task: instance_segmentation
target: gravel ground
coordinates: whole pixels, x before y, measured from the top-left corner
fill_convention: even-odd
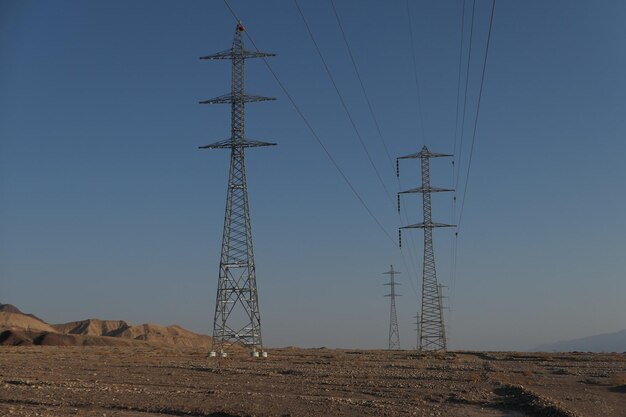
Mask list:
[[[207,358],[205,351],[144,347],[0,347],[0,416],[117,416],[121,417],[186,416],[236,417],[245,416],[416,416],[519,417],[523,416],[570,417],[579,416],[626,417],[626,354],[544,353],[530,354],[499,352],[452,352],[441,354],[422,355],[410,351],[308,349],[270,349],[268,358],[251,358],[243,354],[219,360]]]

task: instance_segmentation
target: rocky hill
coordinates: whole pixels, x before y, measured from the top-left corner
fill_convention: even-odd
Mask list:
[[[212,339],[208,336],[195,333],[176,325],[170,326],[163,326],[149,323],[140,325],[132,325],[122,320],[110,320],[90,319],[60,324],[49,324],[33,315],[23,313],[16,307],[9,304],[0,304],[0,345],[11,345],[15,346],[30,345],[87,346],[126,346],[134,344],[143,344],[161,346],[168,346],[210,348]]]
[[[42,332],[47,332],[56,333],[57,331],[50,325],[42,321],[31,316],[20,313],[16,313],[4,311],[0,311],[0,329],[9,329]]]
[[[117,321],[93,319],[54,325],[53,326],[58,332],[65,334],[112,337],[142,341],[157,344],[173,345],[187,347],[210,347],[212,339],[208,336],[195,333],[176,325],[170,326],[163,326],[149,323],[140,325],[131,325],[124,321]]]
[[[28,314],[24,313],[17,308],[16,306],[9,304],[4,304],[0,303],[0,312],[16,313],[28,316],[32,318],[44,322],[40,318],[32,314]]]

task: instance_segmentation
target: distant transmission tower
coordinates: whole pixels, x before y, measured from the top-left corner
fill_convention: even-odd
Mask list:
[[[390,285],[390,294],[384,295],[390,298],[390,313],[389,336],[388,345],[390,350],[396,349],[400,349],[400,343],[398,326],[395,297],[400,295],[395,293],[395,286],[400,284],[395,281],[395,275],[401,273],[394,270],[392,264],[389,271],[382,273],[386,275],[390,275],[390,281],[384,285]]]
[[[422,293],[421,317],[419,327],[419,341],[418,350],[423,351],[434,351],[445,350],[447,346],[444,323],[441,289],[438,284],[437,280],[433,244],[432,232],[434,228],[443,227],[453,227],[453,225],[433,222],[431,210],[431,192],[438,192],[453,191],[453,190],[430,186],[430,158],[443,157],[448,157],[453,155],[430,152],[424,145],[420,152],[397,158],[401,159],[421,159],[422,186],[398,193],[398,200],[400,194],[421,193],[423,197],[423,222],[406,226],[400,228],[400,246],[401,244],[401,230],[417,228],[424,230],[424,247]],[[399,176],[399,167],[397,171]]]
[[[212,357],[219,351],[220,356],[226,356],[226,349],[233,344],[239,344],[248,347],[254,357],[259,356],[259,351],[266,355],[263,349],[250,220],[245,168],[244,149],[248,148],[274,145],[276,144],[246,139],[244,135],[244,103],[274,100],[274,98],[248,95],[244,94],[244,59],[274,56],[273,54],[244,50],[243,45],[243,33],[246,29],[239,22],[236,27],[231,49],[199,58],[211,60],[232,60],[232,87],[230,93],[211,99],[199,102],[203,104],[231,104],[231,138],[201,147],[199,149],[231,149],[231,154],[218,284],[213,328]]]

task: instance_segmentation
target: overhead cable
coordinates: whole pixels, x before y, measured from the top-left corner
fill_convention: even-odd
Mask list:
[[[357,137],[379,181],[392,205],[394,205],[394,201],[376,166],[370,153],[367,148],[352,116],[338,86],[315,38],[303,12],[297,0],[293,1],[301,17],[310,38],[330,80],[336,92],[344,110]]]
[[[473,129],[472,139],[465,181],[463,194],[459,216],[459,220],[457,224],[457,233],[459,232],[461,225],[467,193],[472,160],[476,138],[477,128],[481,102],[485,78],[490,43],[492,31],[496,0],[493,0],[492,5],[485,51],[480,85],[477,105]]]
[[[398,246],[397,242],[389,233],[371,210],[337,162],[308,120],[294,99],[269,63],[266,58],[261,58],[268,69],[296,112],[303,121],[310,132],[318,144],[322,149],[335,168],[351,190],[354,196],[360,203],[372,219],[380,229],[387,237],[394,246]],[[228,0],[222,0],[237,22],[241,21],[238,16],[228,2]],[[245,31],[246,35],[257,52],[259,49],[248,31]]]

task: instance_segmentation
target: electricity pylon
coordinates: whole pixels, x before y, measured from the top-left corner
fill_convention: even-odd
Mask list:
[[[239,22],[236,27],[231,49],[199,58],[209,60],[232,60],[232,85],[230,93],[211,99],[199,102],[203,104],[231,104],[231,138],[200,147],[200,149],[230,149],[231,153],[222,244],[213,328],[213,336],[211,356],[216,356],[217,351],[222,356],[226,356],[226,349],[233,344],[238,344],[248,347],[254,356],[258,356],[260,351],[266,356],[263,348],[250,219],[245,166],[244,149],[249,148],[276,145],[272,143],[246,139],[244,135],[244,125],[245,103],[274,100],[274,98],[249,95],[244,94],[244,59],[274,56],[273,54],[245,50],[243,46],[243,33],[246,29]]]
[[[390,285],[390,294],[385,295],[386,297],[390,297],[390,318],[389,331],[388,348],[391,350],[396,349],[400,349],[400,344],[398,324],[397,318],[395,297],[400,295],[395,293],[395,286],[400,284],[395,281],[395,275],[401,273],[394,270],[392,265],[390,265],[390,271],[382,273],[390,276],[390,281],[382,285]]]
[[[398,167],[400,159],[421,159],[422,186],[397,193],[399,201],[400,194],[421,193],[423,198],[423,222],[406,226],[400,228],[400,238],[402,229],[424,229],[424,246],[422,292],[421,317],[419,328],[419,351],[434,351],[447,350],[441,291],[437,281],[432,232],[434,228],[445,227],[455,227],[452,225],[432,222],[431,193],[452,191],[454,190],[430,186],[430,158],[448,157],[453,155],[430,152],[425,145],[420,152],[397,158]],[[399,176],[399,167],[397,172]]]

